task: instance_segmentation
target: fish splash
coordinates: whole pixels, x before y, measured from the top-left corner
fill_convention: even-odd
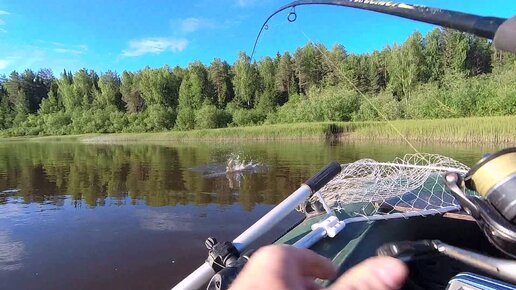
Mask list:
[[[251,161],[247,162],[243,159],[240,159],[240,156],[236,154],[232,154],[228,159],[227,161],[226,168],[226,173],[232,173],[255,169],[261,166],[261,164],[260,163],[256,163],[251,160]]]

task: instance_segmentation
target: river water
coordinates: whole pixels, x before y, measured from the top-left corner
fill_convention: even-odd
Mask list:
[[[413,151],[408,145],[390,144],[300,142],[214,144],[96,145],[68,143],[0,142],[0,289],[169,289],[204,261],[206,254],[204,240],[211,235],[221,240],[231,240],[293,191],[305,180],[330,161],[351,162],[361,158],[372,158],[383,162]],[[487,146],[442,145],[416,145],[420,151],[443,154],[454,158],[470,166],[484,154],[498,148]],[[231,156],[262,164],[257,170],[241,174],[227,175],[219,172]],[[270,242],[299,219],[300,214],[293,213],[283,223],[262,239],[261,243]]]

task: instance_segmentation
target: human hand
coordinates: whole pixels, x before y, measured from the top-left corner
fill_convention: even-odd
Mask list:
[[[337,267],[328,259],[317,254],[310,250],[297,248],[285,245],[275,245],[261,248],[253,255],[231,286],[230,290],[263,290],[267,289],[282,290],[311,290],[322,289],[319,285],[314,282],[314,278],[327,279],[335,278]],[[344,289],[365,290],[393,290],[401,287],[408,274],[406,266],[399,260],[387,257],[375,257],[367,260],[354,267],[345,273],[327,289],[334,290]]]

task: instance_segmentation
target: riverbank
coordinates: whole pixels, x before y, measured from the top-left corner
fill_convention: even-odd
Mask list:
[[[496,117],[461,118],[457,119],[413,120],[400,120],[388,122],[339,122],[283,124],[198,130],[186,131],[174,131],[151,133],[86,134],[84,135],[21,137],[5,138],[0,140],[9,141],[64,141],[90,143],[125,143],[174,142],[217,141],[262,140],[295,140],[299,139],[352,141],[356,140],[365,141],[392,142],[401,141],[405,138],[410,141],[425,142],[466,143],[499,144],[516,144],[516,116],[502,116]]]

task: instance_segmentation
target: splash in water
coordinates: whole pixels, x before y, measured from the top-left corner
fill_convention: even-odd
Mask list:
[[[210,164],[202,165],[189,169],[195,172],[202,173],[204,178],[215,178],[225,176],[229,176],[234,177],[237,175],[241,175],[245,173],[254,173],[258,172],[267,167],[261,163],[252,161],[247,161],[242,158],[237,154],[231,154],[226,161],[221,163],[215,164]]]
[[[261,165],[260,163],[255,163],[252,161],[247,162],[243,159],[241,160],[239,155],[231,155],[228,159],[226,167],[226,173],[241,172],[239,171],[250,170],[255,169]]]

